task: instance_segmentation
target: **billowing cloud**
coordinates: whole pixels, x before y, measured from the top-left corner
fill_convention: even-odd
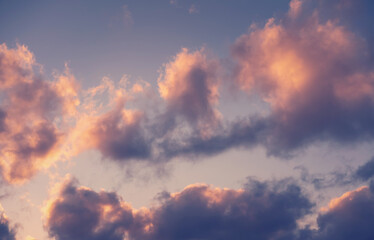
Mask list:
[[[260,239],[285,239],[292,238],[297,227],[296,221],[307,213],[312,206],[308,199],[302,194],[300,188],[295,185],[286,182],[276,183],[264,183],[251,181],[247,187],[241,190],[219,189],[210,187],[206,185],[192,185],[185,188],[182,192],[172,194],[168,197],[166,197],[162,206],[152,211],[153,220],[151,230],[148,239]]]
[[[77,115],[74,130],[71,132],[69,142],[74,148],[73,152],[77,153],[89,149],[96,149],[100,151],[104,157],[111,159],[118,160],[145,159],[151,156],[151,140],[146,136],[146,132],[144,126],[146,118],[144,113],[140,110],[126,108],[126,104],[134,99],[136,94],[143,94],[147,87],[139,83],[135,83],[129,89],[122,85],[127,85],[125,77],[117,87],[109,78],[104,77],[102,82],[99,86],[89,89],[83,93],[82,102],[80,108],[80,113]]]
[[[128,228],[133,222],[133,215],[131,207],[119,199],[115,193],[111,193],[103,192],[97,193],[87,188],[81,187],[77,187],[75,181],[69,181],[62,186],[59,198],[54,200],[50,205],[48,210],[47,221],[48,229],[51,236],[59,240],[68,240],[88,239],[97,240],[101,239],[112,240],[122,240],[124,237],[124,230]]]
[[[332,200],[329,205],[319,216],[317,220],[318,226],[319,227],[318,232],[313,239],[319,240],[336,239],[342,240],[349,239],[358,239],[360,240],[373,239],[374,235],[374,231],[371,224],[374,218],[374,193],[367,187],[362,187],[353,191],[345,193],[340,197]]]
[[[203,135],[209,135],[212,130],[219,122],[220,114],[216,108],[219,96],[218,89],[219,82],[218,77],[218,65],[217,61],[208,58],[203,49],[199,51],[191,52],[184,47],[181,52],[177,54],[173,60],[164,65],[164,70],[158,80],[159,91],[162,98],[166,101],[167,107],[166,113],[163,115],[165,127],[169,129],[173,129],[173,124],[180,118],[187,121],[192,127],[197,129]]]
[[[141,112],[125,110],[124,107],[124,102],[121,102],[112,110],[95,118],[91,129],[87,133],[86,138],[81,138],[84,140],[94,148],[98,149],[103,155],[105,157],[118,160],[125,159],[131,159],[135,158],[142,159],[149,157],[151,153],[150,144],[144,136],[144,131],[141,126],[143,116]]]
[[[145,240],[152,239],[246,239],[292,239],[297,229],[297,220],[309,212],[312,205],[302,193],[300,188],[290,182],[284,181],[276,183],[251,181],[244,189],[236,190],[214,188],[204,184],[190,185],[180,192],[176,193],[163,193],[160,198],[160,204],[152,208],[136,210],[122,200],[114,193],[102,192],[98,193],[84,187],[78,187],[74,181],[69,180],[62,184],[57,196],[50,201],[46,209],[46,226],[51,236],[58,240],[93,239],[123,239],[126,235],[127,239]]]
[[[75,79],[70,74],[68,70],[63,74],[56,75],[56,81],[52,82],[43,79],[43,75],[31,52],[24,46],[18,45],[13,49],[9,48],[4,44],[0,44],[0,94],[1,98],[0,113],[0,164],[3,177],[9,182],[21,182],[33,176],[37,170],[48,166],[61,155],[61,143],[64,136],[64,118],[74,115],[74,108],[77,103]]]
[[[318,8],[311,13],[306,9],[308,1],[291,1],[289,13],[281,20],[270,19],[262,29],[253,25],[249,33],[241,36],[233,46],[233,56],[237,64],[236,80],[238,86],[245,91],[260,93],[264,101],[268,102],[271,108],[271,113],[264,121],[270,122],[268,127],[269,133],[262,140],[270,153],[277,154],[294,149],[317,140],[332,140],[342,142],[370,139],[374,137],[374,130],[371,123],[374,119],[374,73],[368,53],[368,44],[365,40],[345,26],[340,23],[338,19],[321,20]]]
[[[163,65],[158,81],[159,99],[147,97],[145,85],[136,83],[130,88],[116,85],[107,81],[96,87],[78,93],[74,77],[68,70],[64,74],[56,75],[56,82],[45,81],[43,75],[31,52],[24,45],[10,50],[5,44],[1,45],[0,68],[0,87],[2,102],[0,109],[0,163],[3,175],[9,182],[20,182],[30,177],[38,170],[49,166],[56,159],[70,151],[76,154],[87,149],[98,149],[105,158],[117,160],[139,160],[151,162],[167,161],[174,157],[216,154],[234,147],[264,146],[269,154],[288,158],[299,149],[319,141],[332,141],[340,143],[353,143],[373,140],[374,132],[372,125],[374,118],[374,81],[373,56],[365,28],[354,29],[355,14],[351,13],[347,19],[342,19],[342,13],[371,4],[366,1],[325,1],[291,0],[289,11],[279,19],[271,18],[262,26],[252,25],[248,33],[238,38],[232,46],[232,65],[226,71],[234,69],[230,79],[238,89],[260,97],[269,107],[267,113],[254,115],[227,122],[218,110],[222,69],[226,62],[209,57],[206,50],[191,51],[184,48],[169,62]],[[156,102],[153,109],[138,107],[132,98],[137,94],[150,101]],[[106,91],[109,95],[107,101],[100,95]]]

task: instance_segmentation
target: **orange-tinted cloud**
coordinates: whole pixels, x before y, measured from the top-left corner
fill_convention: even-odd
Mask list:
[[[313,239],[321,240],[334,239],[339,239],[343,240],[347,239],[372,239],[374,236],[374,232],[371,224],[374,218],[374,195],[371,189],[367,187],[361,187],[355,190],[345,193],[340,197],[332,200],[327,208],[323,209],[317,220],[318,226],[318,234],[314,233],[316,235]]]
[[[313,97],[318,98],[316,92],[327,91],[337,100],[350,98],[348,88],[343,94],[343,89],[338,95],[334,92],[342,86],[360,88],[363,83],[356,80],[355,75],[361,73],[360,64],[365,54],[364,41],[336,21],[320,22],[317,14],[309,16],[304,22],[293,22],[300,20],[286,19],[278,23],[273,19],[268,20],[264,28],[253,27],[250,33],[242,36],[238,39],[233,48],[233,54],[238,63],[238,70],[237,77],[240,88],[247,90],[259,91],[265,100],[270,103],[274,110],[293,111],[296,99],[314,101]],[[294,14],[297,5],[297,11],[301,11],[301,1],[292,1],[290,13]]]
[[[144,127],[145,115],[141,110],[125,108],[127,103],[135,99],[137,94],[144,94],[147,90],[147,84],[136,83],[129,87],[124,79],[117,87],[109,78],[104,78],[101,84],[84,92],[80,108],[80,112],[76,117],[75,127],[71,132],[68,141],[73,148],[72,152],[76,154],[87,149],[96,149],[100,151],[103,156],[110,159],[119,160],[144,159],[150,156],[151,152],[151,142],[147,137]]]
[[[61,154],[60,150],[64,134],[64,123],[62,116],[66,116],[74,114],[74,108],[77,103],[76,87],[74,78],[67,73],[60,75],[56,75],[56,82],[46,81],[38,65],[35,61],[32,53],[24,46],[18,45],[13,49],[9,48],[4,44],[0,44],[0,83],[1,81],[0,93],[2,100],[0,108],[0,164],[3,177],[9,182],[18,183],[30,178],[40,169],[50,166],[50,164],[59,158]]]
[[[267,149],[268,154],[285,157],[293,156],[294,151],[318,141],[333,141],[342,143],[372,140],[374,136],[374,129],[372,123],[374,119],[374,106],[373,55],[365,38],[349,25],[343,25],[337,12],[332,19],[321,13],[339,11],[336,2],[327,3],[322,1],[299,0],[290,2],[290,10],[279,19],[270,18],[264,26],[252,25],[248,33],[240,36],[232,47],[232,55],[234,63],[233,78],[236,86],[249,94],[259,95],[270,107],[268,115],[254,115],[229,124],[209,138],[203,139],[193,136],[186,140],[169,144],[167,150],[172,155],[197,154],[215,154],[229,148],[242,146],[251,147],[261,145]]]
[[[218,64],[215,60],[209,59],[203,49],[198,51],[191,52],[184,47],[181,52],[177,54],[173,60],[164,65],[164,70],[158,80],[159,91],[162,98],[166,101],[167,107],[165,118],[174,120],[166,120],[168,123],[168,128],[173,129],[169,122],[176,121],[176,118],[182,118],[188,122],[192,127],[197,129],[203,135],[209,135],[211,130],[219,124],[219,118],[220,114],[216,108],[218,101],[219,94],[218,89],[219,84],[218,73]]]

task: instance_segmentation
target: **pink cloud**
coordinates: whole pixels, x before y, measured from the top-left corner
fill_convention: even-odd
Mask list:
[[[61,146],[64,136],[64,124],[61,118],[62,115],[74,114],[74,107],[77,103],[75,89],[76,91],[75,80],[71,75],[65,74],[56,76],[56,82],[44,81],[42,72],[38,69],[39,65],[35,62],[33,54],[25,46],[17,45],[17,48],[13,49],[8,48],[4,43],[0,47],[0,68],[1,96],[3,100],[0,107],[1,113],[0,153],[1,157],[0,163],[3,177],[9,182],[19,183],[31,177],[40,169],[48,167],[61,156]],[[56,124],[56,119],[61,119],[60,124]]]
[[[219,85],[218,74],[218,63],[214,60],[208,59],[203,49],[198,51],[192,52],[184,48],[181,52],[177,54],[173,60],[164,65],[164,69],[158,80],[159,91],[161,96],[166,102],[167,106],[167,110],[166,114],[171,118],[181,117],[203,134],[209,135],[209,129],[216,126],[219,122],[220,114],[216,108],[218,102],[219,94],[218,89]]]

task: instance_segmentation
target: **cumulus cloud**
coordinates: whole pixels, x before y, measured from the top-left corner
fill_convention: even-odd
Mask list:
[[[77,104],[76,99],[76,92],[75,79],[70,75],[68,70],[63,74],[57,75],[54,82],[45,80],[39,66],[35,61],[33,54],[24,45],[17,45],[15,49],[9,48],[4,44],[0,44],[0,95],[1,99],[0,112],[0,164],[3,177],[9,182],[21,182],[33,176],[37,170],[47,167],[55,160],[60,157],[61,142],[64,137],[63,121],[62,117],[67,118],[74,113],[74,106]]]
[[[263,28],[253,27],[250,33],[242,36],[238,39],[233,47],[233,56],[237,63],[237,83],[240,88],[248,92],[253,91],[259,92],[265,101],[270,104],[271,112],[268,118],[271,122],[271,135],[263,140],[270,153],[276,154],[308,144],[317,140],[326,140],[331,139],[339,142],[354,141],[373,137],[373,129],[370,123],[373,119],[374,69],[368,65],[367,45],[365,41],[335,19],[321,21],[317,9],[309,16],[303,16],[303,1],[292,1],[289,14],[293,17],[286,17],[280,21],[271,18]]]
[[[131,159],[135,158],[142,159],[149,157],[151,153],[150,144],[145,137],[141,124],[143,116],[141,112],[125,110],[124,107],[124,102],[120,102],[114,109],[102,115],[100,115],[93,119],[91,128],[86,133],[87,135],[82,137],[82,139],[88,146],[99,150],[104,155],[102,156],[117,160],[126,159]]]
[[[61,196],[49,204],[48,208],[47,223],[50,236],[60,240],[90,239],[95,240],[103,239],[112,240],[122,240],[124,237],[123,229],[127,229],[133,222],[132,210],[130,206],[120,200],[116,194],[104,192],[97,193],[87,188],[81,187],[77,187],[75,181],[67,181],[62,187],[60,192]]]
[[[353,191],[345,193],[340,197],[332,200],[327,208],[323,209],[322,213],[318,217],[317,221],[318,225],[318,231],[313,238],[317,240],[338,239],[342,240],[349,239],[358,239],[360,240],[373,239],[374,236],[374,232],[371,224],[374,218],[374,196],[372,191],[367,187],[362,187]]]
[[[214,60],[208,58],[203,49],[199,51],[191,52],[184,47],[181,52],[177,54],[173,60],[164,65],[164,69],[161,74],[158,81],[159,91],[162,98],[166,101],[167,109],[163,117],[168,129],[173,129],[172,123],[176,121],[180,118],[187,121],[192,127],[197,128],[202,135],[209,135],[209,130],[213,129],[219,122],[219,118],[220,114],[216,108],[219,96],[218,89],[219,84],[218,75],[218,63]]]
[[[45,209],[45,226],[51,236],[58,240],[93,239],[134,239],[138,240],[163,239],[249,239],[267,240],[272,239],[304,240],[351,239],[365,240],[374,238],[374,232],[371,225],[374,218],[374,194],[371,188],[364,186],[343,194],[339,197],[331,200],[327,206],[320,209],[317,217],[316,228],[311,229],[309,225],[303,226],[299,224],[302,219],[312,212],[314,206],[298,185],[289,179],[263,182],[251,180],[240,190],[215,188],[205,184],[194,184],[188,186],[180,192],[172,193],[164,192],[158,195],[158,203],[151,208],[134,209],[114,192],[96,192],[86,187],[79,187],[77,181],[73,179],[68,179],[58,186],[55,197],[50,199]]]
[[[135,109],[130,109],[126,107],[127,102],[132,101],[136,94],[143,94],[146,90],[147,84],[136,83],[129,87],[127,86],[126,77],[117,85],[108,78],[104,77],[101,84],[85,91],[83,95],[80,108],[80,112],[76,117],[76,121],[75,126],[70,135],[69,141],[74,148],[73,152],[78,153],[88,149],[96,149],[100,151],[104,157],[111,159],[118,160],[145,159],[151,155],[151,140],[147,137],[144,126],[146,118],[143,111]]]
[[[203,184],[190,185],[180,192],[176,193],[164,193],[160,199],[160,204],[152,208],[135,210],[114,193],[102,192],[97,193],[87,187],[78,187],[74,180],[66,180],[59,189],[57,196],[51,199],[46,209],[46,226],[51,236],[59,240],[90,239],[123,239],[126,235],[127,239],[245,239],[251,238],[258,239],[292,239],[297,229],[297,220],[309,212],[312,206],[310,202],[304,195],[299,187],[290,182],[264,182],[250,181],[246,187],[240,190],[222,189],[216,188]]]

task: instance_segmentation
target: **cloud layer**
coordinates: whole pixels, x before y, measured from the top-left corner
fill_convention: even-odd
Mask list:
[[[317,140],[332,140],[340,142],[360,140],[373,137],[373,129],[370,123],[373,119],[373,108],[374,72],[369,60],[367,43],[359,36],[355,34],[346,27],[340,24],[338,19],[321,20],[318,9],[309,16],[304,16],[304,1],[291,1],[289,14],[279,22],[274,19],[270,19],[263,28],[253,26],[250,33],[242,36],[238,39],[233,48],[233,55],[238,64],[237,73],[237,84],[242,90],[259,92],[265,101],[271,105],[271,113],[267,120],[271,122],[271,135],[264,140],[269,152],[276,154],[296,148]]]

